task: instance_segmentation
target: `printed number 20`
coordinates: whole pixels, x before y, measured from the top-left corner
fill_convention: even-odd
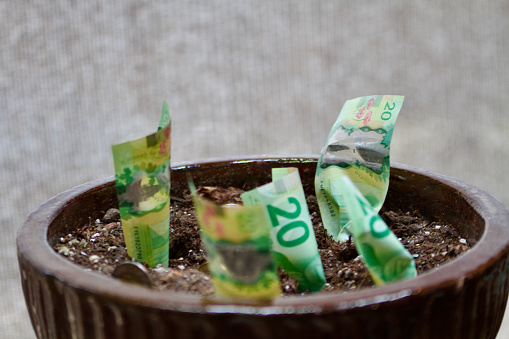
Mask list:
[[[393,101],[392,106],[393,107],[390,107],[388,102],[387,102],[384,108],[384,110],[388,110],[382,113],[381,118],[383,120],[389,120],[391,118],[392,114],[393,113],[389,112],[395,108],[395,104]]]
[[[308,225],[304,222],[306,221],[299,220],[290,222],[281,227],[278,231],[276,237],[278,244],[285,247],[292,247],[297,246],[303,243],[308,239],[309,235],[309,230]],[[291,212],[283,210],[279,208],[268,205],[267,208],[270,218],[273,227],[279,226],[279,221],[278,216],[287,219],[295,219],[299,217],[301,212],[301,207],[298,200],[293,197],[288,198],[288,203],[295,205],[296,207],[295,211]],[[288,240],[284,239],[284,235],[288,232],[293,230],[297,228],[302,228],[304,232],[298,237],[294,239]]]

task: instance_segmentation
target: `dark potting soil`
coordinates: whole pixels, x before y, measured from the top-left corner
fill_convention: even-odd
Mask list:
[[[155,289],[199,294],[209,296],[213,294],[212,282],[207,270],[206,259],[190,195],[171,196],[170,245],[170,254],[169,267],[158,266],[152,269],[147,266],[152,285]],[[414,257],[418,275],[439,266],[465,252],[470,248],[467,240],[461,237],[452,225],[425,219],[417,210],[409,212],[381,210],[380,215],[408,250]],[[110,275],[119,264],[132,260],[127,253],[120,223],[118,210],[110,209],[101,220],[91,220],[88,224],[80,225],[69,235],[61,235],[60,240],[54,247],[55,251],[87,269]],[[316,197],[308,194],[307,200],[323,266],[327,282],[323,290],[317,293],[345,291],[375,286],[360,256],[358,255],[353,240],[342,243],[335,242],[327,233],[322,224]],[[199,187],[198,193],[220,204],[231,202],[241,202],[240,195],[245,190],[237,188]],[[279,271],[284,295],[306,294],[310,292],[297,290],[297,282],[280,268]]]

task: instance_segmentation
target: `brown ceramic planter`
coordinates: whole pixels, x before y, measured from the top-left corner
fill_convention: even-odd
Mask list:
[[[487,193],[459,180],[402,165],[394,165],[391,172],[391,182],[386,204],[405,210],[410,199],[424,214],[457,225],[462,236],[476,244],[469,252],[438,268],[414,279],[384,286],[340,294],[282,298],[267,306],[254,306],[205,303],[200,297],[168,292],[164,293],[125,283],[88,271],[56,254],[51,247],[60,234],[88,222],[90,216],[100,218],[107,209],[116,205],[116,194],[112,178],[91,182],[62,193],[47,202],[30,215],[17,236],[18,255],[24,293],[33,326],[38,338],[245,338],[450,338],[495,338],[503,317],[508,293],[509,213],[499,201]],[[259,179],[270,181],[270,168],[277,166],[298,166],[304,181],[312,182],[316,165],[316,157],[292,157],[281,159],[266,157],[255,157],[237,160],[194,163],[173,167],[172,189],[186,184],[186,173],[190,171],[198,185],[224,184],[232,185]]]

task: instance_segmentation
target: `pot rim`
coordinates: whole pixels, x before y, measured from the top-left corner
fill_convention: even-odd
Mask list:
[[[74,288],[131,303],[163,309],[169,309],[183,312],[204,313],[280,314],[289,313],[312,313],[361,307],[369,305],[374,306],[387,302],[405,298],[415,295],[427,294],[442,286],[455,286],[460,290],[465,279],[481,273],[504,252],[509,251],[509,212],[501,201],[485,191],[461,180],[407,165],[391,163],[391,167],[428,177],[457,191],[458,197],[464,199],[478,213],[485,224],[485,229],[481,237],[469,251],[441,266],[415,278],[378,287],[369,288],[343,293],[285,297],[276,299],[271,304],[259,305],[243,303],[235,304],[227,300],[208,300],[199,296],[188,295],[176,292],[162,292],[135,285],[127,284],[95,272],[88,271],[55,252],[48,242],[47,236],[49,224],[78,196],[86,192],[99,189],[114,180],[113,176],[85,183],[60,193],[43,204],[28,216],[27,220],[18,231],[17,240],[18,258],[23,258],[45,274],[65,283]],[[231,163],[283,160],[293,162],[316,162],[318,157],[314,155],[283,156],[279,155],[253,155],[249,156],[206,159],[193,162],[180,162],[173,165],[171,170],[180,170]]]

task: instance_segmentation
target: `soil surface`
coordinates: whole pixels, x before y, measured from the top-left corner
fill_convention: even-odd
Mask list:
[[[213,294],[212,283],[207,269],[205,252],[200,238],[199,231],[190,194],[179,197],[171,195],[170,254],[169,267],[158,266],[152,269],[146,267],[152,282],[152,288],[205,295],[209,296]],[[418,274],[428,271],[454,258],[468,250],[470,246],[466,240],[460,236],[453,226],[436,221],[427,220],[417,211],[407,212],[381,210],[380,214],[395,234],[414,257]],[[56,251],[70,260],[87,268],[110,276],[119,264],[133,260],[127,255],[118,210],[110,209],[103,218],[79,226],[71,234],[61,235],[60,240],[54,247]],[[353,240],[342,243],[335,242],[326,232],[322,224],[316,197],[308,194],[307,200],[327,281],[326,287],[318,293],[345,291],[375,286],[361,258],[357,253]],[[221,204],[231,202],[241,202],[240,195],[245,190],[237,188],[226,188],[205,186],[198,189],[200,194]],[[279,271],[284,295],[306,294],[310,292],[297,290],[297,283],[280,268]]]

